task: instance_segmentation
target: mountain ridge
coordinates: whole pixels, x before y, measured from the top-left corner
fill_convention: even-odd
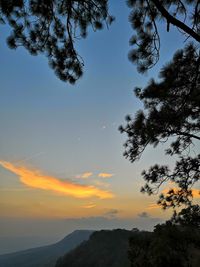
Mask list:
[[[47,266],[50,267],[54,267],[57,259],[66,253],[73,249],[79,245],[84,241],[88,240],[90,236],[94,231],[92,230],[76,230],[71,233],[59,241],[55,243],[49,245],[37,247],[11,253],[8,253],[0,255],[0,267],[14,267],[18,266],[23,267],[43,267]]]
[[[74,249],[67,253],[63,257],[59,258],[55,266],[56,267],[95,267],[99,266],[110,267],[130,267],[130,263],[128,258],[128,254],[129,238],[135,235],[137,233],[129,230],[121,229],[115,229],[113,230],[105,230],[95,231],[86,242],[84,242]]]

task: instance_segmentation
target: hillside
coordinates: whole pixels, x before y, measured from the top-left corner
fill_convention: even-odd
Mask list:
[[[106,230],[95,232],[90,236],[89,240],[82,243],[78,247],[66,254],[57,261],[55,267],[128,267],[132,266],[143,267],[147,266],[152,267],[185,267],[189,266],[194,267],[199,267],[200,259],[200,233],[198,228],[175,225],[173,225],[170,221],[165,224],[155,226],[154,232],[136,231],[130,231],[118,229],[110,231]]]
[[[100,266],[107,267],[129,267],[130,263],[128,259],[127,250],[128,252],[128,245],[129,239],[134,233],[130,231],[117,229],[118,230],[107,231],[109,230],[103,230],[93,233],[88,241],[84,242],[78,247],[61,258],[57,262],[56,267],[102,267]]]
[[[78,230],[66,236],[65,238],[58,242],[54,244],[42,247],[35,248],[22,251],[14,253],[2,255],[0,257],[0,267],[54,267],[57,259],[69,251],[73,249],[77,246],[81,244],[84,240],[87,240],[93,231],[85,230]]]

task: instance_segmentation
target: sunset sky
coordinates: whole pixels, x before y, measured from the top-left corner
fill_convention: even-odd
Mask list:
[[[133,90],[135,86],[144,86],[151,77],[156,77],[161,66],[171,58],[176,49],[184,46],[183,39],[177,31],[171,28],[170,33],[161,32],[161,57],[159,63],[146,75],[138,74],[135,67],[128,60],[129,42],[132,32],[128,19],[129,10],[126,6],[124,1],[114,1],[110,8],[110,13],[116,16],[116,20],[109,29],[105,29],[99,32],[90,32],[87,38],[78,42],[77,47],[85,63],[84,76],[73,86],[60,81],[48,66],[47,60],[44,56],[31,57],[22,47],[15,51],[8,49],[4,41],[9,31],[6,27],[2,27],[3,31],[0,38],[1,77],[0,94],[0,118],[1,124],[0,147],[0,241],[1,253],[13,251],[17,248],[24,248],[29,245],[33,246],[55,241],[76,229],[92,229],[126,227],[130,229],[136,226],[142,229],[152,229],[153,225],[169,218],[170,212],[164,212],[155,204],[157,197],[149,197],[140,193],[140,188],[143,184],[140,174],[143,169],[148,168],[151,164],[158,163],[173,165],[173,160],[166,156],[162,147],[156,149],[148,148],[139,162],[132,164],[123,157],[123,144],[126,138],[118,132],[118,126],[124,123],[124,117],[128,114],[134,114],[141,106],[138,100],[134,97]]]

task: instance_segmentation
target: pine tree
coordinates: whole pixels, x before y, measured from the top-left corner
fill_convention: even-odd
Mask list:
[[[31,55],[43,54],[48,57],[50,67],[54,70],[55,74],[63,81],[74,83],[82,76],[84,63],[82,58],[78,53],[75,47],[75,41],[81,38],[86,38],[88,27],[91,26],[94,30],[98,30],[102,28],[104,23],[110,24],[114,18],[108,14],[108,7],[107,0],[85,0],[81,1],[71,0],[30,0],[26,1],[20,0],[0,0],[0,23],[9,25],[11,29],[11,33],[7,39],[7,44],[11,49],[15,49],[19,46],[25,47]]]
[[[134,47],[129,54],[129,58],[132,62],[136,64],[138,71],[142,73],[153,67],[157,63],[159,59],[161,42],[160,38],[159,29],[164,27],[167,35],[171,28],[176,27],[184,35],[186,40],[191,39],[200,43],[200,2],[197,0],[189,0],[191,1],[183,0],[166,0],[162,1],[158,0],[128,0],[127,2],[132,11],[129,18],[131,25],[134,31],[134,35],[130,38],[130,45]],[[159,23],[162,21],[163,23]]]
[[[169,167],[165,165],[160,166],[157,164],[153,166],[147,171],[143,171],[142,175],[146,183],[140,191],[146,192],[150,195],[158,192],[158,190],[163,183],[172,182],[173,186],[166,194],[161,194],[159,198],[158,204],[165,208],[170,207],[174,208],[182,204],[190,205],[194,194],[198,192],[192,190],[194,184],[200,180],[200,153],[194,157],[190,156],[191,147],[196,143],[200,141],[200,55],[194,46],[190,44],[184,49],[177,52],[171,62],[164,66],[160,73],[160,81],[151,80],[145,89],[135,88],[135,94],[144,103],[144,110],[139,110],[133,118],[126,116],[126,125],[120,127],[120,131],[127,134],[127,140],[125,144],[125,149],[124,156],[133,162],[139,159],[147,146],[151,145],[156,148],[158,144],[165,143],[170,145],[166,150],[166,154],[178,157],[173,171],[170,171]]]

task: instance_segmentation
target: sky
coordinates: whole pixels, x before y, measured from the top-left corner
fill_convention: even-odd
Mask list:
[[[156,78],[159,70],[163,64],[171,59],[176,49],[184,46],[184,40],[178,32],[172,28],[169,33],[161,29],[161,55],[159,63],[146,75],[138,74],[135,67],[128,61],[129,40],[133,32],[128,21],[129,10],[126,6],[125,1],[111,1],[110,11],[117,19],[109,28],[96,32],[90,31],[87,38],[78,42],[77,47],[85,63],[84,75],[74,86],[61,82],[48,66],[47,59],[43,56],[32,57],[23,48],[19,48],[15,51],[9,49],[5,43],[5,39],[8,34],[8,28],[1,26],[2,33],[0,39],[1,76],[0,91],[0,120],[1,124],[0,149],[0,254],[26,248],[49,243],[59,240],[72,231],[78,229],[126,228],[130,229],[134,227],[151,230],[155,224],[163,221],[169,218],[171,212],[164,212],[155,204],[158,197],[149,197],[140,193],[140,189],[143,184],[140,172],[155,163],[167,163],[173,166],[173,160],[166,156],[163,147],[155,149],[149,147],[145,152],[140,161],[133,164],[123,157],[123,144],[126,138],[118,132],[118,128],[124,121],[124,117],[128,114],[133,114],[142,107],[140,102],[134,97],[133,90],[135,86],[145,86],[151,77]]]

